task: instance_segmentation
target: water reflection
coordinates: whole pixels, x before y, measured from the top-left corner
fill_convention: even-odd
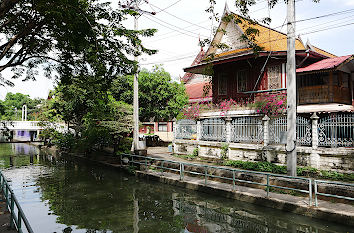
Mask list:
[[[20,143],[0,143],[0,169],[4,169],[12,167],[20,167],[38,163],[39,157],[39,150],[37,147],[29,145],[30,144]]]
[[[56,159],[52,156],[42,155],[38,159],[33,155],[33,165],[30,165],[31,161],[30,156],[26,167],[13,168],[6,171],[6,175],[12,182],[13,188],[35,232],[87,232],[91,233],[108,232],[174,232],[178,233],[187,232],[203,233],[212,232],[241,232],[246,233],[277,232],[351,232],[349,228],[314,220],[296,215],[226,199],[217,198],[212,196],[179,189],[171,186],[139,180],[125,173],[90,163],[78,162],[70,158],[62,158]],[[5,157],[0,150],[0,160],[2,161]]]

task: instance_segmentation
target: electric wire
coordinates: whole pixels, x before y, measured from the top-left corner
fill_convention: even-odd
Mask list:
[[[331,27],[322,29],[320,29],[308,32],[303,33],[300,35],[306,35],[315,33],[329,30],[338,28],[347,26],[352,25],[354,24],[354,22],[346,24],[345,24]]]
[[[175,5],[181,1],[183,0],[179,0],[174,3],[162,9],[161,8],[159,12],[156,13],[159,13]]]
[[[199,34],[192,31],[187,30],[177,26],[161,20],[157,18],[151,18],[148,16],[144,15],[142,15],[146,18],[160,25],[169,29],[174,30],[178,29],[179,32],[189,36],[191,36],[192,35],[189,35],[192,34],[197,36],[192,36],[193,37],[199,38]],[[161,23],[168,24],[166,25],[170,25],[168,26],[164,25]],[[184,32],[182,31],[187,32],[188,33],[182,33]],[[208,38],[207,37],[203,35],[203,37],[204,37]],[[169,27],[171,26],[175,28],[173,28]],[[159,21],[160,21],[163,23],[158,22]],[[190,34],[186,34],[189,33],[191,33]]]
[[[186,57],[181,57],[173,59],[164,60],[152,62],[147,63],[143,64],[140,65],[149,65],[154,64],[167,63],[176,61],[185,59],[190,58],[196,57],[195,56],[195,52],[193,55],[185,56]]]
[[[163,12],[175,18],[190,24],[206,30],[209,31],[210,29],[194,23],[186,20],[170,13],[166,11],[164,10],[166,9],[162,9],[150,3],[149,4],[156,8],[160,10],[160,12]]]
[[[177,36],[181,33],[176,33],[176,31],[174,30],[172,31],[171,29],[171,31],[160,35],[151,37],[152,38],[147,38],[146,42],[147,41],[150,42],[154,42],[159,41],[173,37]],[[195,26],[191,25],[186,27],[184,28],[191,28]],[[210,20],[203,20],[205,21],[201,21],[200,24],[206,22]],[[164,36],[165,36],[167,37],[163,37],[161,36]],[[167,36],[165,35],[169,35],[170,36]],[[170,35],[171,33],[173,35]],[[181,35],[183,35],[182,33]],[[161,37],[162,37],[162,38],[159,38]]]
[[[352,18],[354,17],[354,15],[351,15],[343,18],[330,21],[319,24],[318,24],[308,27],[297,29],[297,32],[312,28],[314,28],[322,25],[331,24],[331,23],[341,21],[345,19]],[[352,22],[351,20],[350,22]]]

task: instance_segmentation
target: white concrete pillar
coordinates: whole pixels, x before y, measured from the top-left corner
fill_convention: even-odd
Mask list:
[[[230,143],[231,141],[232,128],[232,124],[231,123],[232,119],[231,117],[227,117],[225,118],[226,124],[226,143]]]
[[[270,139],[269,136],[269,124],[270,118],[266,115],[262,118],[263,124],[263,136],[264,146],[268,146],[269,144]]]
[[[311,167],[319,169],[320,167],[320,156],[318,152],[316,151],[318,147],[319,142],[318,135],[318,120],[319,118],[316,113],[313,113],[312,117],[311,115],[312,125],[312,151],[310,155],[309,162]]]
[[[319,117],[315,114],[317,113],[313,113],[312,117],[311,115],[312,125],[312,149],[314,149],[314,150],[318,148],[319,141],[318,136],[318,121]]]
[[[173,146],[173,152],[176,152],[176,144],[175,144],[177,132],[177,120],[175,117],[173,120],[173,130],[172,128],[173,132],[172,131],[173,135],[172,144]]]
[[[198,118],[197,123],[197,133],[196,140],[199,141],[201,140],[201,132],[202,134],[201,126],[201,122]]]

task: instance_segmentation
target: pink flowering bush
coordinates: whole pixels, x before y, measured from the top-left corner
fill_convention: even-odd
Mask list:
[[[286,93],[282,93],[278,94],[267,93],[262,95],[261,99],[255,102],[255,108],[257,109],[257,113],[261,113],[270,116],[277,116],[285,113],[287,104],[286,99]]]
[[[200,115],[200,113],[204,111],[212,108],[212,104],[207,102],[202,102],[198,103],[195,103],[190,105],[186,105],[183,110],[183,118],[190,119],[198,119]]]
[[[233,109],[236,109],[240,107],[245,107],[252,103],[247,100],[239,99],[241,100],[236,101],[232,99],[226,99],[224,100],[218,104],[214,104],[207,102],[193,103],[195,104],[185,106],[183,110],[183,118],[192,119],[198,119],[200,115],[201,112],[212,111],[219,111],[222,113],[219,115],[224,116],[229,111]]]

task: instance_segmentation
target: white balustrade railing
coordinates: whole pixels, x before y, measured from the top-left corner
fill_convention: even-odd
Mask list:
[[[53,128],[60,132],[64,132],[65,130],[65,124],[63,123],[41,122],[43,121],[2,121],[2,124],[0,124],[0,130],[4,128],[6,128],[10,130],[25,130],[23,131],[30,130],[42,130],[45,128]]]

